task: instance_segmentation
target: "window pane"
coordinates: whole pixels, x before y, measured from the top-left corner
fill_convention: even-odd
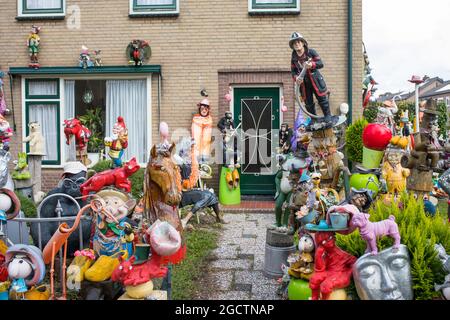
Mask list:
[[[28,91],[28,95],[33,96],[57,96],[58,94],[58,82],[56,81],[46,81],[34,80],[30,80],[29,83]]]
[[[60,9],[61,7],[61,0],[26,0],[26,9]]]
[[[290,4],[294,1],[292,0],[256,0],[256,4],[286,4]]]
[[[44,161],[58,161],[58,134],[57,117],[58,105],[50,104],[33,104],[29,106],[29,122],[38,122],[41,126],[41,131],[44,137],[45,141],[45,148],[46,156],[42,157]]]
[[[136,3],[138,6],[151,5],[169,5],[173,4],[174,0],[137,0]]]

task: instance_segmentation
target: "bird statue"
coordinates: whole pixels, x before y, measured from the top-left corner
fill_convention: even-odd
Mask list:
[[[151,54],[151,48],[148,41],[142,40],[132,40],[128,45],[126,49],[126,53],[127,57],[129,60],[129,64],[134,64],[134,66],[142,66],[144,61],[148,60],[150,58]]]

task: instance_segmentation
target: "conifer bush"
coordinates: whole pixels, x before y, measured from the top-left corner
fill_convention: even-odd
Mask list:
[[[401,196],[400,205],[393,203],[387,206],[380,200],[376,202],[369,212],[370,216],[370,221],[374,222],[387,219],[391,215],[395,216],[399,229],[401,237],[401,243],[407,246],[409,251],[411,262],[411,270],[414,295],[414,299],[419,300],[428,300],[440,297],[440,293],[434,290],[434,284],[443,284],[445,273],[434,249],[434,245],[438,243],[442,244],[448,253],[450,250],[450,231],[449,224],[438,214],[433,218],[426,215],[424,209],[423,200],[416,200],[414,196],[405,193]],[[361,257],[364,253],[366,248],[366,244],[357,231],[349,235],[337,235],[337,245],[344,250],[357,257]],[[392,246],[394,241],[389,237],[384,237],[376,242],[380,251]],[[354,291],[354,286],[352,285],[349,290]],[[356,297],[357,292],[353,292]]]
[[[362,163],[363,155],[363,146],[362,135],[364,128],[368,125],[368,121],[362,117],[347,128],[345,137],[346,141],[346,151],[348,159],[353,162]]]

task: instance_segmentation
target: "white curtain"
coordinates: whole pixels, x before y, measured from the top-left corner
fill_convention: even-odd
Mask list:
[[[64,119],[69,119],[75,117],[75,81],[65,81],[65,108]],[[64,142],[66,158],[66,161],[75,161],[76,157],[76,152],[75,145],[72,146],[68,145]],[[65,135],[63,138],[65,142]]]
[[[256,0],[256,4],[277,4],[281,3],[285,4],[289,4],[293,2],[293,0]]]
[[[26,1],[27,7],[25,8],[30,9],[56,9],[61,8],[61,0],[28,0]]]
[[[137,5],[168,5],[172,4],[175,0],[137,0]]]
[[[41,130],[45,140],[45,146],[46,156],[42,157],[44,161],[58,161],[58,135],[59,127],[57,121],[57,117],[58,105],[52,104],[31,104],[29,107],[29,122],[38,122],[41,126]]]
[[[52,95],[56,96],[58,93],[57,91],[58,81],[32,80],[30,80],[29,83],[28,94],[32,96],[37,95]]]
[[[126,161],[135,156],[140,163],[146,163],[148,158],[148,145],[147,126],[151,125],[147,111],[147,95],[146,80],[108,80],[106,83],[106,136],[110,136],[112,132],[112,127],[117,121],[118,115],[123,117],[128,130],[128,147],[125,151],[122,160]]]

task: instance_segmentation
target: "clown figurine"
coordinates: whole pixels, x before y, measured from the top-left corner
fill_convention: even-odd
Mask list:
[[[201,102],[197,104],[198,108],[198,114],[193,115],[192,126],[192,137],[194,138],[196,147],[195,150],[197,158],[200,164],[206,163],[210,157],[211,142],[212,126],[213,122],[212,118],[210,114],[210,104],[208,99],[204,98]],[[204,93],[206,98],[208,96]]]
[[[119,116],[113,128],[111,137],[107,137],[104,139],[105,145],[110,148],[108,154],[113,161],[113,166],[114,168],[122,166],[122,159],[124,152],[128,145],[128,131],[124,121],[123,117]]]
[[[29,67],[37,69],[40,67],[38,60],[39,47],[40,43],[40,38],[39,33],[42,27],[38,27],[34,25],[32,27],[31,33],[28,38],[27,43],[27,45],[29,49],[30,58],[30,62]]]
[[[3,150],[8,151],[9,151],[9,146],[12,135],[13,137],[13,132],[11,128],[10,127],[9,123],[1,114],[0,116],[0,142],[2,145]]]

